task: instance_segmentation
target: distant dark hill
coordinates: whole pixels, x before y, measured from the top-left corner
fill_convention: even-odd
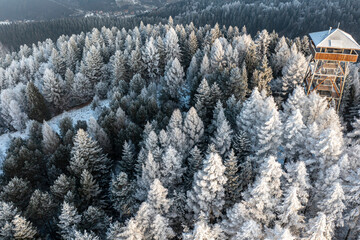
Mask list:
[[[112,11],[117,10],[118,8],[116,4],[115,0],[54,0],[67,6],[74,7],[84,10],[93,10]]]
[[[3,20],[39,20],[59,18],[69,16],[74,11],[59,4],[54,1],[46,0],[0,0],[0,21]]]

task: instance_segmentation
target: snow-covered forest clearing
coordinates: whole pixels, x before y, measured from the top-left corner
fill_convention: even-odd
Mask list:
[[[30,47],[23,44],[19,51],[0,55],[0,149],[7,150],[3,157],[0,179],[0,239],[72,239],[157,240],[176,239],[193,240],[256,239],[301,240],[360,239],[360,93],[359,64],[351,64],[347,70],[348,76],[339,113],[315,92],[307,96],[302,85],[310,58],[309,41],[307,36],[291,39],[263,29],[251,37],[245,26],[241,29],[233,26],[177,24],[170,17],[168,22],[150,25],[141,24],[132,29],[103,28],[37,43]],[[9,133],[16,137],[8,142]]]

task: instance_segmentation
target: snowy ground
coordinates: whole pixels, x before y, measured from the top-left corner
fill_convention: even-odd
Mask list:
[[[79,120],[84,120],[88,121],[91,117],[97,117],[97,112],[92,110],[91,108],[91,104],[90,104],[82,108],[71,110],[67,112],[65,112],[49,120],[48,123],[55,131],[59,133],[59,129],[58,125],[60,120],[65,117],[67,116],[71,118],[72,118],[74,125]],[[16,132],[8,133],[1,135],[0,136],[0,161],[4,157],[8,148],[12,138],[19,137],[25,138],[28,136],[27,135],[26,131],[21,132]],[[109,105],[109,100],[104,100],[99,102],[99,107],[104,107]]]

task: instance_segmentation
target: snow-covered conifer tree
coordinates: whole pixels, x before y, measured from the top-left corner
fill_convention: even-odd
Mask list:
[[[109,138],[105,131],[104,130],[97,122],[95,118],[91,117],[90,117],[88,125],[88,131],[91,136],[96,140],[105,152],[109,152],[111,147],[111,143]]]
[[[155,240],[166,240],[175,237],[175,234],[173,230],[169,227],[169,223],[168,219],[164,217],[159,214],[157,214],[150,228],[151,229],[150,236]]]
[[[55,75],[53,71],[49,69],[46,69],[44,73],[43,80],[43,93],[45,98],[49,103],[53,104],[56,109],[56,110],[60,110],[63,106],[64,102],[64,83],[62,79],[60,77]]]
[[[204,132],[204,125],[202,121],[198,115],[196,110],[193,106],[188,112],[185,117],[184,122],[183,130],[187,137],[188,143],[187,141],[188,147],[188,149],[192,149],[194,146],[200,142],[203,136]]]
[[[53,67],[53,69],[56,74],[60,74],[63,78],[64,77],[66,70],[66,61],[65,57],[67,56],[61,54],[54,48],[53,47],[50,59]]]
[[[80,189],[82,200],[87,203],[91,203],[92,200],[96,200],[96,199],[100,193],[100,189],[99,186],[96,181],[93,177],[91,173],[85,169],[81,174],[80,183],[81,188]]]
[[[216,39],[212,46],[211,51],[211,58],[210,56],[211,62],[211,67],[215,70],[219,70],[223,69],[224,65],[224,53],[225,55],[221,42],[220,43],[219,39]]]
[[[38,89],[31,80],[27,85],[26,89],[27,105],[27,109],[28,117],[31,119],[37,120],[37,121],[41,122],[44,120],[48,120],[50,116],[46,105],[44,97],[43,97]]]
[[[103,70],[104,64],[99,47],[95,47],[96,46],[91,46],[84,59],[84,63],[85,63],[83,71],[83,73],[89,80],[93,87],[98,81],[99,83],[102,79],[103,75]]]
[[[155,179],[160,178],[160,167],[158,162],[154,161],[154,159],[153,154],[149,151],[147,155],[146,159],[142,166],[142,171],[141,176],[137,180],[138,189],[137,190],[136,197],[139,199],[144,200],[146,197],[151,185]]]
[[[61,174],[54,182],[52,186],[50,188],[51,192],[58,200],[63,201],[63,199],[68,192],[73,192],[75,189],[75,179],[69,177],[64,174]]]
[[[334,231],[335,226],[337,227],[341,227],[344,225],[344,221],[343,212],[344,211],[346,207],[344,203],[345,199],[345,197],[343,189],[340,183],[338,182],[336,183],[335,183],[328,196],[321,202],[320,203],[319,208],[325,215],[326,213],[328,223],[330,228],[331,227]]]
[[[177,58],[168,63],[170,67],[166,70],[164,80],[164,90],[171,98],[175,99],[179,99],[181,95],[181,91],[184,86],[184,78],[185,76],[183,68]]]
[[[182,161],[182,157],[180,153],[173,147],[170,145],[165,151],[163,154],[162,159],[160,166],[161,178],[162,183],[170,190],[173,190],[175,185],[181,182],[181,178],[183,174],[185,169],[181,166],[183,165]]]
[[[200,218],[195,224],[193,231],[192,231],[188,233],[183,233],[183,239],[186,240],[217,240],[224,239],[224,236],[222,230],[219,225],[212,226],[208,224],[205,220]]]
[[[194,181],[192,190],[187,193],[188,199],[188,206],[191,211],[197,216],[202,212],[206,215],[207,218],[211,218],[220,216],[223,207],[225,203],[224,198],[225,193],[224,186],[227,180],[225,176],[225,167],[222,162],[220,155],[216,153],[210,153],[204,161],[202,170],[197,172],[194,177]]]
[[[9,114],[11,118],[11,124],[16,130],[20,131],[24,129],[28,118],[26,114],[20,107],[18,101],[14,100],[11,100],[9,107]]]
[[[283,67],[282,72],[283,78],[282,76],[283,88],[282,90],[284,95],[285,95],[292,91],[296,86],[296,85],[300,85],[302,83],[305,76],[305,72],[307,68],[307,61],[303,54],[298,52],[295,45],[291,47],[291,55],[285,66]]]
[[[245,98],[249,90],[248,89],[248,83],[246,67],[244,62],[242,66],[241,70],[237,67],[232,69],[230,73],[229,85],[229,90],[233,93],[237,100],[245,100]]]
[[[75,174],[78,178],[82,174],[83,170],[87,170],[98,180],[104,180],[108,177],[110,169],[110,162],[108,158],[103,154],[101,149],[97,143],[91,139],[91,138],[83,129],[79,129],[79,130],[75,137],[74,142],[74,146],[71,152],[70,168],[71,172]]]
[[[210,88],[206,79],[204,78],[201,82],[197,90],[197,92],[195,95],[195,109],[196,109],[199,116],[203,119],[205,118],[208,110],[207,109],[209,106],[211,102],[210,95]]]
[[[261,239],[263,236],[263,232],[261,227],[259,224],[252,220],[249,220],[245,222],[238,231],[236,235],[231,238],[231,240],[242,239],[247,240],[254,239]]]
[[[125,80],[126,74],[125,58],[124,53],[118,50],[118,51],[114,52],[116,53],[111,57],[110,61],[111,81],[113,86],[118,86],[120,80]]]
[[[209,59],[207,55],[207,54],[206,52],[202,60],[200,67],[200,72],[202,77],[205,78],[210,72],[210,64]]]
[[[250,215],[254,220],[267,226],[273,222],[276,218],[275,211],[276,207],[279,206],[280,200],[281,202],[282,191],[280,187],[281,183],[280,179],[283,174],[280,163],[277,162],[275,156],[271,156],[266,158],[260,168],[260,175],[255,182],[251,188],[246,192],[244,194],[245,203],[248,209]]]
[[[165,53],[165,63],[167,63],[173,59],[178,59],[178,61],[181,60],[181,52],[180,50],[178,37],[174,29],[171,27],[167,32],[167,33],[164,39]]]
[[[270,82],[273,78],[273,74],[272,70],[268,65],[268,61],[266,56],[264,56],[260,64],[259,65],[255,70],[252,77],[252,84],[257,87],[258,87],[258,89],[261,93],[264,89],[266,91],[267,95],[270,95],[271,93],[270,85],[269,84]]]
[[[216,125],[216,130],[212,139],[211,137],[211,144],[212,142],[215,146],[220,155],[224,156],[226,152],[230,149],[231,145],[232,135],[233,132],[225,116],[224,110],[225,109],[221,108],[217,116]]]
[[[275,76],[278,76],[281,71],[287,62],[290,56],[290,50],[285,38],[286,37],[281,37],[275,48],[275,52],[272,56],[272,64]]]
[[[120,164],[122,168],[122,169],[126,170],[127,173],[129,173],[134,170],[135,165],[136,161],[135,152],[135,147],[131,140],[127,141],[125,141],[123,145],[122,156],[121,162]]]
[[[62,205],[61,213],[59,217],[59,224],[58,222],[59,231],[60,235],[65,239],[70,238],[73,236],[74,232],[81,220],[81,215],[78,214],[77,210],[73,205],[66,202],[65,201]]]
[[[224,164],[226,168],[225,173],[226,179],[227,177],[227,182],[225,185],[225,201],[226,206],[230,206],[237,201],[240,197],[240,184],[238,170],[239,172],[238,161],[237,157],[235,154],[233,149],[232,149],[225,160]]]
[[[307,228],[307,238],[310,240],[327,240],[331,239],[331,231],[328,224],[326,215],[322,212],[318,212],[318,216],[314,218],[310,219]]]
[[[148,194],[147,198],[147,202],[157,214],[159,214],[163,215],[167,214],[169,210],[171,205],[171,201],[167,198],[168,190],[165,188],[163,186],[159,179],[155,179],[151,185]]]
[[[283,139],[284,147],[284,157],[285,157],[289,160],[296,160],[303,150],[304,146],[304,142],[305,126],[303,122],[301,113],[299,109],[293,111],[292,115],[288,118],[284,125]]]
[[[92,86],[90,81],[85,75],[81,73],[77,73],[74,78],[74,82],[72,86],[73,95],[76,99],[78,103],[82,103],[86,102],[90,100],[94,94],[94,89]]]
[[[187,61],[189,64],[191,60],[195,54],[198,49],[198,41],[196,35],[194,31],[192,31],[189,35],[189,36],[186,43],[187,51]]]
[[[280,120],[279,112],[278,111],[276,105],[272,96],[266,98],[258,115],[261,120],[260,120],[257,131],[257,141],[255,144],[254,148],[259,161],[263,161],[260,159],[267,156],[272,155],[276,156],[278,149],[281,144],[282,124]]]
[[[19,215],[16,215],[12,221],[13,227],[13,235],[14,239],[32,239],[36,236],[37,232],[35,228],[33,227],[32,223],[28,221],[23,217]]]
[[[286,228],[282,228],[281,226],[277,225],[275,225],[275,228],[270,230],[267,235],[265,239],[266,240],[270,240],[274,239],[279,240],[294,240],[296,239],[294,235],[291,234],[290,230]]]
[[[308,192],[311,187],[305,163],[304,161],[299,161],[294,163],[289,163],[285,165],[286,171],[285,176],[286,180],[285,184],[286,188],[290,188],[292,186],[297,188],[296,192],[300,202],[305,207],[308,201],[309,194]]]
[[[133,187],[131,183],[129,182],[127,174],[121,171],[118,175],[114,176],[113,177],[110,184],[110,195],[113,205],[114,209],[118,211],[121,215],[122,216],[130,216],[134,208],[134,199],[130,196],[133,192]]]
[[[293,113],[293,111],[300,110],[300,111],[304,118],[305,111],[304,106],[305,104],[306,106],[306,97],[304,91],[304,90],[301,86],[297,86],[292,93],[288,98],[287,101],[282,104],[283,109],[282,114],[282,118],[285,123],[288,117],[289,118]]]
[[[44,121],[42,128],[42,137],[43,137],[42,141],[43,151],[48,154],[52,154],[58,147],[60,143],[60,140],[55,131],[50,127],[46,121]]]
[[[145,65],[146,69],[147,70],[149,79],[153,80],[155,78],[159,75],[159,59],[160,57],[157,49],[155,45],[154,40],[151,36],[150,38],[146,43],[143,50],[142,54],[142,58]]]
[[[304,207],[301,203],[298,197],[298,187],[294,186],[289,187],[291,188],[286,189],[284,196],[283,202],[282,203],[279,207],[279,224],[284,227],[290,229],[293,234],[298,235],[300,231],[304,228],[304,217],[300,212],[300,210]]]

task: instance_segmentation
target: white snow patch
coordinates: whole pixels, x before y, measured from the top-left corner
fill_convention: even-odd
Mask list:
[[[53,129],[55,131],[60,134],[59,124],[60,120],[64,118],[65,117],[69,117],[72,119],[74,126],[78,120],[85,120],[88,122],[91,116],[92,117],[97,118],[98,116],[98,112],[91,109],[91,104],[88,105],[82,108],[63,112],[63,113],[57,116],[56,116],[47,122]],[[109,105],[110,100],[104,100],[99,102],[99,104],[98,108],[101,108]]]
[[[95,110],[95,111],[91,109],[91,104],[90,104],[86,106],[85,107],[68,111],[56,116],[48,121],[48,124],[58,133],[60,132],[59,127],[58,125],[61,119],[65,117],[70,117],[73,121],[74,126],[78,120],[85,120],[88,122],[91,116],[92,117],[97,118],[98,116],[98,111]],[[16,131],[18,132],[6,133],[0,136],[0,166],[2,159],[6,156],[6,152],[10,144],[12,139],[17,137],[26,138],[28,134],[27,131]],[[104,107],[108,106],[110,102],[110,100],[103,100],[99,102],[99,104],[98,109]]]

